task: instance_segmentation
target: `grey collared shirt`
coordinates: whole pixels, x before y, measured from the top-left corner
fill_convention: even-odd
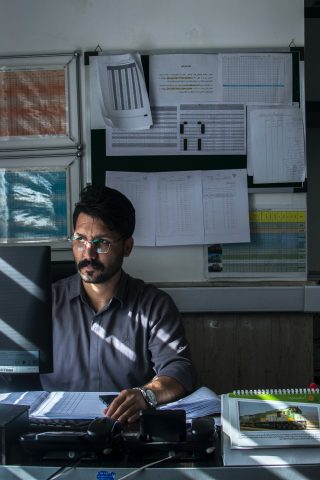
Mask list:
[[[179,312],[169,295],[153,286],[122,272],[117,293],[101,311],[95,312],[86,297],[79,274],[60,280],[53,285],[53,321],[54,373],[40,375],[43,390],[54,391],[117,391],[145,384],[156,375],[165,375],[175,378],[190,392],[194,386],[195,374]]]

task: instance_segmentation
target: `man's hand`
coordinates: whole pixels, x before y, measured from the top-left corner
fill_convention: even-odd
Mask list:
[[[113,419],[125,422],[132,423],[139,420],[139,411],[149,408],[142,394],[138,388],[122,390],[118,396],[113,400],[109,407],[105,410],[105,414]],[[178,381],[171,377],[165,376],[155,376],[145,387],[150,389],[155,393],[158,404],[161,404],[173,401],[183,397],[187,393],[182,385]]]
[[[148,408],[147,404],[143,397],[142,393],[136,389],[126,389],[121,391],[119,395],[113,400],[107,409],[105,409],[105,414],[113,419],[118,420],[121,422],[125,422],[132,423],[139,420],[139,413],[140,411]]]

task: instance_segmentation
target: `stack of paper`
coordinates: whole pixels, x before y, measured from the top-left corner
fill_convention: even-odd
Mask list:
[[[187,419],[196,418],[216,414],[220,414],[221,410],[221,402],[220,397],[207,387],[202,387],[197,390],[191,394],[177,401],[166,404],[159,407],[160,410],[167,410],[182,409],[186,411],[186,415]]]
[[[116,394],[118,392],[62,392],[29,391],[25,392],[15,392],[0,394],[0,404],[17,404],[30,406],[29,417],[44,418],[70,418],[90,419],[103,415],[104,406],[98,395],[107,393]],[[190,395],[182,399],[159,407],[159,409],[184,409],[186,412],[186,417],[190,419],[198,417],[220,413],[220,397],[206,387],[202,387]]]
[[[11,404],[26,405],[30,406],[29,416],[33,418],[56,418],[79,419],[92,419],[99,416],[103,416],[104,406],[102,402],[99,398],[99,394],[107,392],[54,392],[36,391],[30,392],[16,392],[0,394],[0,404]]]

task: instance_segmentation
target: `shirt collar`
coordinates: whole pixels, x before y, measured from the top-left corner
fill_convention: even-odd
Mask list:
[[[83,293],[83,289],[81,277],[78,272],[72,276],[70,288],[70,301],[77,297],[81,297]],[[120,279],[117,290],[113,297],[119,301],[123,305],[128,278],[128,274],[122,270]]]
[[[118,299],[122,306],[125,298],[125,294],[128,280],[128,274],[126,273],[122,270],[121,273],[120,282],[119,280],[118,288],[114,296],[114,298]]]

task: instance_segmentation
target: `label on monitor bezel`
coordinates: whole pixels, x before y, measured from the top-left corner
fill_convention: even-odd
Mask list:
[[[8,351],[2,350],[0,353],[0,373],[39,373],[39,351],[37,350],[20,351],[6,350]]]

